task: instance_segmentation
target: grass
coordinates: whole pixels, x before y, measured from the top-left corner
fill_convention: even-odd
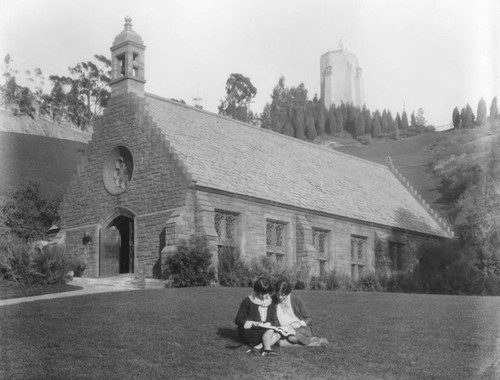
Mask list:
[[[394,165],[398,170],[411,184],[428,203],[437,210],[447,207],[440,202],[440,194],[437,189],[439,182],[439,178],[435,177],[429,167],[431,156],[429,149],[433,145],[439,140],[448,138],[449,134],[441,132],[431,132],[396,141],[392,140],[378,141],[371,145],[361,146],[346,146],[336,147],[335,150],[384,165],[387,165],[387,156],[391,156]]]
[[[0,280],[0,300],[14,298],[27,297],[47,294],[64,292],[77,290],[82,289],[81,287],[68,284],[42,285],[38,284],[26,285],[19,284],[15,282],[8,281],[4,281]]]
[[[379,293],[315,291],[297,291],[314,314],[314,335],[326,337],[332,344],[329,348],[283,349],[276,358],[264,358],[245,354],[243,348],[229,349],[225,347],[235,343],[234,317],[239,303],[249,292],[248,288],[203,288],[165,289],[97,294],[0,307],[0,378],[19,379],[39,378],[174,379],[218,378],[241,379],[424,379],[496,379],[500,373],[499,355],[500,351],[500,298],[416,295]]]

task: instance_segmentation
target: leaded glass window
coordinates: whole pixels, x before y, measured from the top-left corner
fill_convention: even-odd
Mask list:
[[[351,276],[353,280],[358,280],[363,273],[363,269],[365,264],[367,252],[367,238],[359,236],[351,236]]]
[[[278,222],[270,221],[266,221],[266,248],[269,255],[274,253],[279,254],[284,254],[286,250],[285,246],[286,244],[286,224]]]
[[[318,253],[319,258],[322,259],[327,259],[328,255],[328,231],[326,231],[318,229],[313,229],[313,245]]]
[[[234,246],[236,239],[237,217],[235,214],[218,211],[215,214],[214,221],[215,229],[218,235],[220,245]]]

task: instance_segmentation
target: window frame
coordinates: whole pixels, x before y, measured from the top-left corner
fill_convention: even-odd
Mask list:
[[[351,276],[352,279],[356,281],[362,276],[367,263],[368,245],[368,237],[364,236],[351,234],[350,239],[351,239],[350,250]],[[358,246],[354,255],[353,247],[354,247],[354,243]],[[363,243],[361,249],[360,248],[360,243]],[[361,255],[359,254],[361,250]]]
[[[396,241],[389,241],[389,258],[391,261],[391,270],[396,271],[404,271],[404,256],[406,248],[406,244]],[[395,255],[394,254],[394,249],[396,250]]]
[[[278,263],[284,262],[284,259],[287,253],[287,245],[288,227],[289,223],[282,221],[274,219],[266,219],[265,229],[266,243],[266,254],[268,257],[273,258]],[[281,243],[278,250],[276,243],[278,239],[277,230],[278,232],[277,226],[280,226],[281,235],[280,238]],[[272,240],[270,245],[269,243],[269,226],[272,225]]]

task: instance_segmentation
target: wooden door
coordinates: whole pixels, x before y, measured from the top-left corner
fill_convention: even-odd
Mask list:
[[[120,232],[116,229],[100,229],[100,276],[106,276],[119,275],[120,244]]]
[[[129,273],[134,273],[134,225],[133,221],[130,221],[129,224]]]

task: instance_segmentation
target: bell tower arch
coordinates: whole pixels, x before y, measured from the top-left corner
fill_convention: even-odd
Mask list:
[[[144,60],[145,46],[140,35],[132,30],[132,18],[126,17],[123,31],[117,35],[111,48],[111,80],[110,84],[112,97],[127,93],[134,93],[141,97],[144,97],[145,71],[145,62]]]

